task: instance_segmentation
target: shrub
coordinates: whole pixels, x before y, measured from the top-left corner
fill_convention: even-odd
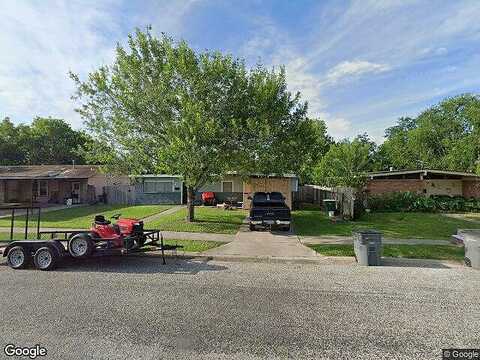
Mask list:
[[[373,211],[393,211],[416,212],[475,212],[480,211],[480,200],[471,198],[467,199],[459,196],[453,197],[440,195],[427,197],[423,195],[411,192],[397,192],[374,196],[370,196],[368,199],[368,207]]]

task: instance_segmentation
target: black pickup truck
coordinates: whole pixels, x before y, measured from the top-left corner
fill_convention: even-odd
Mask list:
[[[291,215],[289,207],[286,205],[284,196],[279,192],[256,192],[251,199],[252,201],[249,218],[250,231],[254,231],[258,225],[264,228],[270,228],[277,227],[282,230],[289,231],[291,222]]]

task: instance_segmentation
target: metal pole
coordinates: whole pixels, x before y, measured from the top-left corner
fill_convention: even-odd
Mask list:
[[[13,240],[14,224],[15,213],[15,209],[13,208],[12,207],[11,223],[10,240]]]
[[[28,236],[28,231],[29,215],[29,208],[26,208],[26,215],[25,230],[24,239],[27,240]]]
[[[38,207],[37,224],[37,239],[40,239],[40,225],[41,213],[41,209],[42,208]]]
[[[163,234],[160,234],[161,244],[161,246],[162,260],[164,266],[166,264],[164,250],[164,245]]]

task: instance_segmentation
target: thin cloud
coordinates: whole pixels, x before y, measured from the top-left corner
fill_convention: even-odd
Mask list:
[[[390,65],[384,64],[380,64],[374,63],[367,61],[343,61],[328,71],[326,78],[327,82],[331,83],[335,83],[342,79],[347,78],[358,77],[362,75],[369,74],[375,74],[385,72],[391,69]]]

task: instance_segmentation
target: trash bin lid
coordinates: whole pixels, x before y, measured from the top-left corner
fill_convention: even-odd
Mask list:
[[[359,230],[355,230],[351,231],[354,233],[367,234],[377,234],[382,235],[382,232],[375,229],[357,229]]]

